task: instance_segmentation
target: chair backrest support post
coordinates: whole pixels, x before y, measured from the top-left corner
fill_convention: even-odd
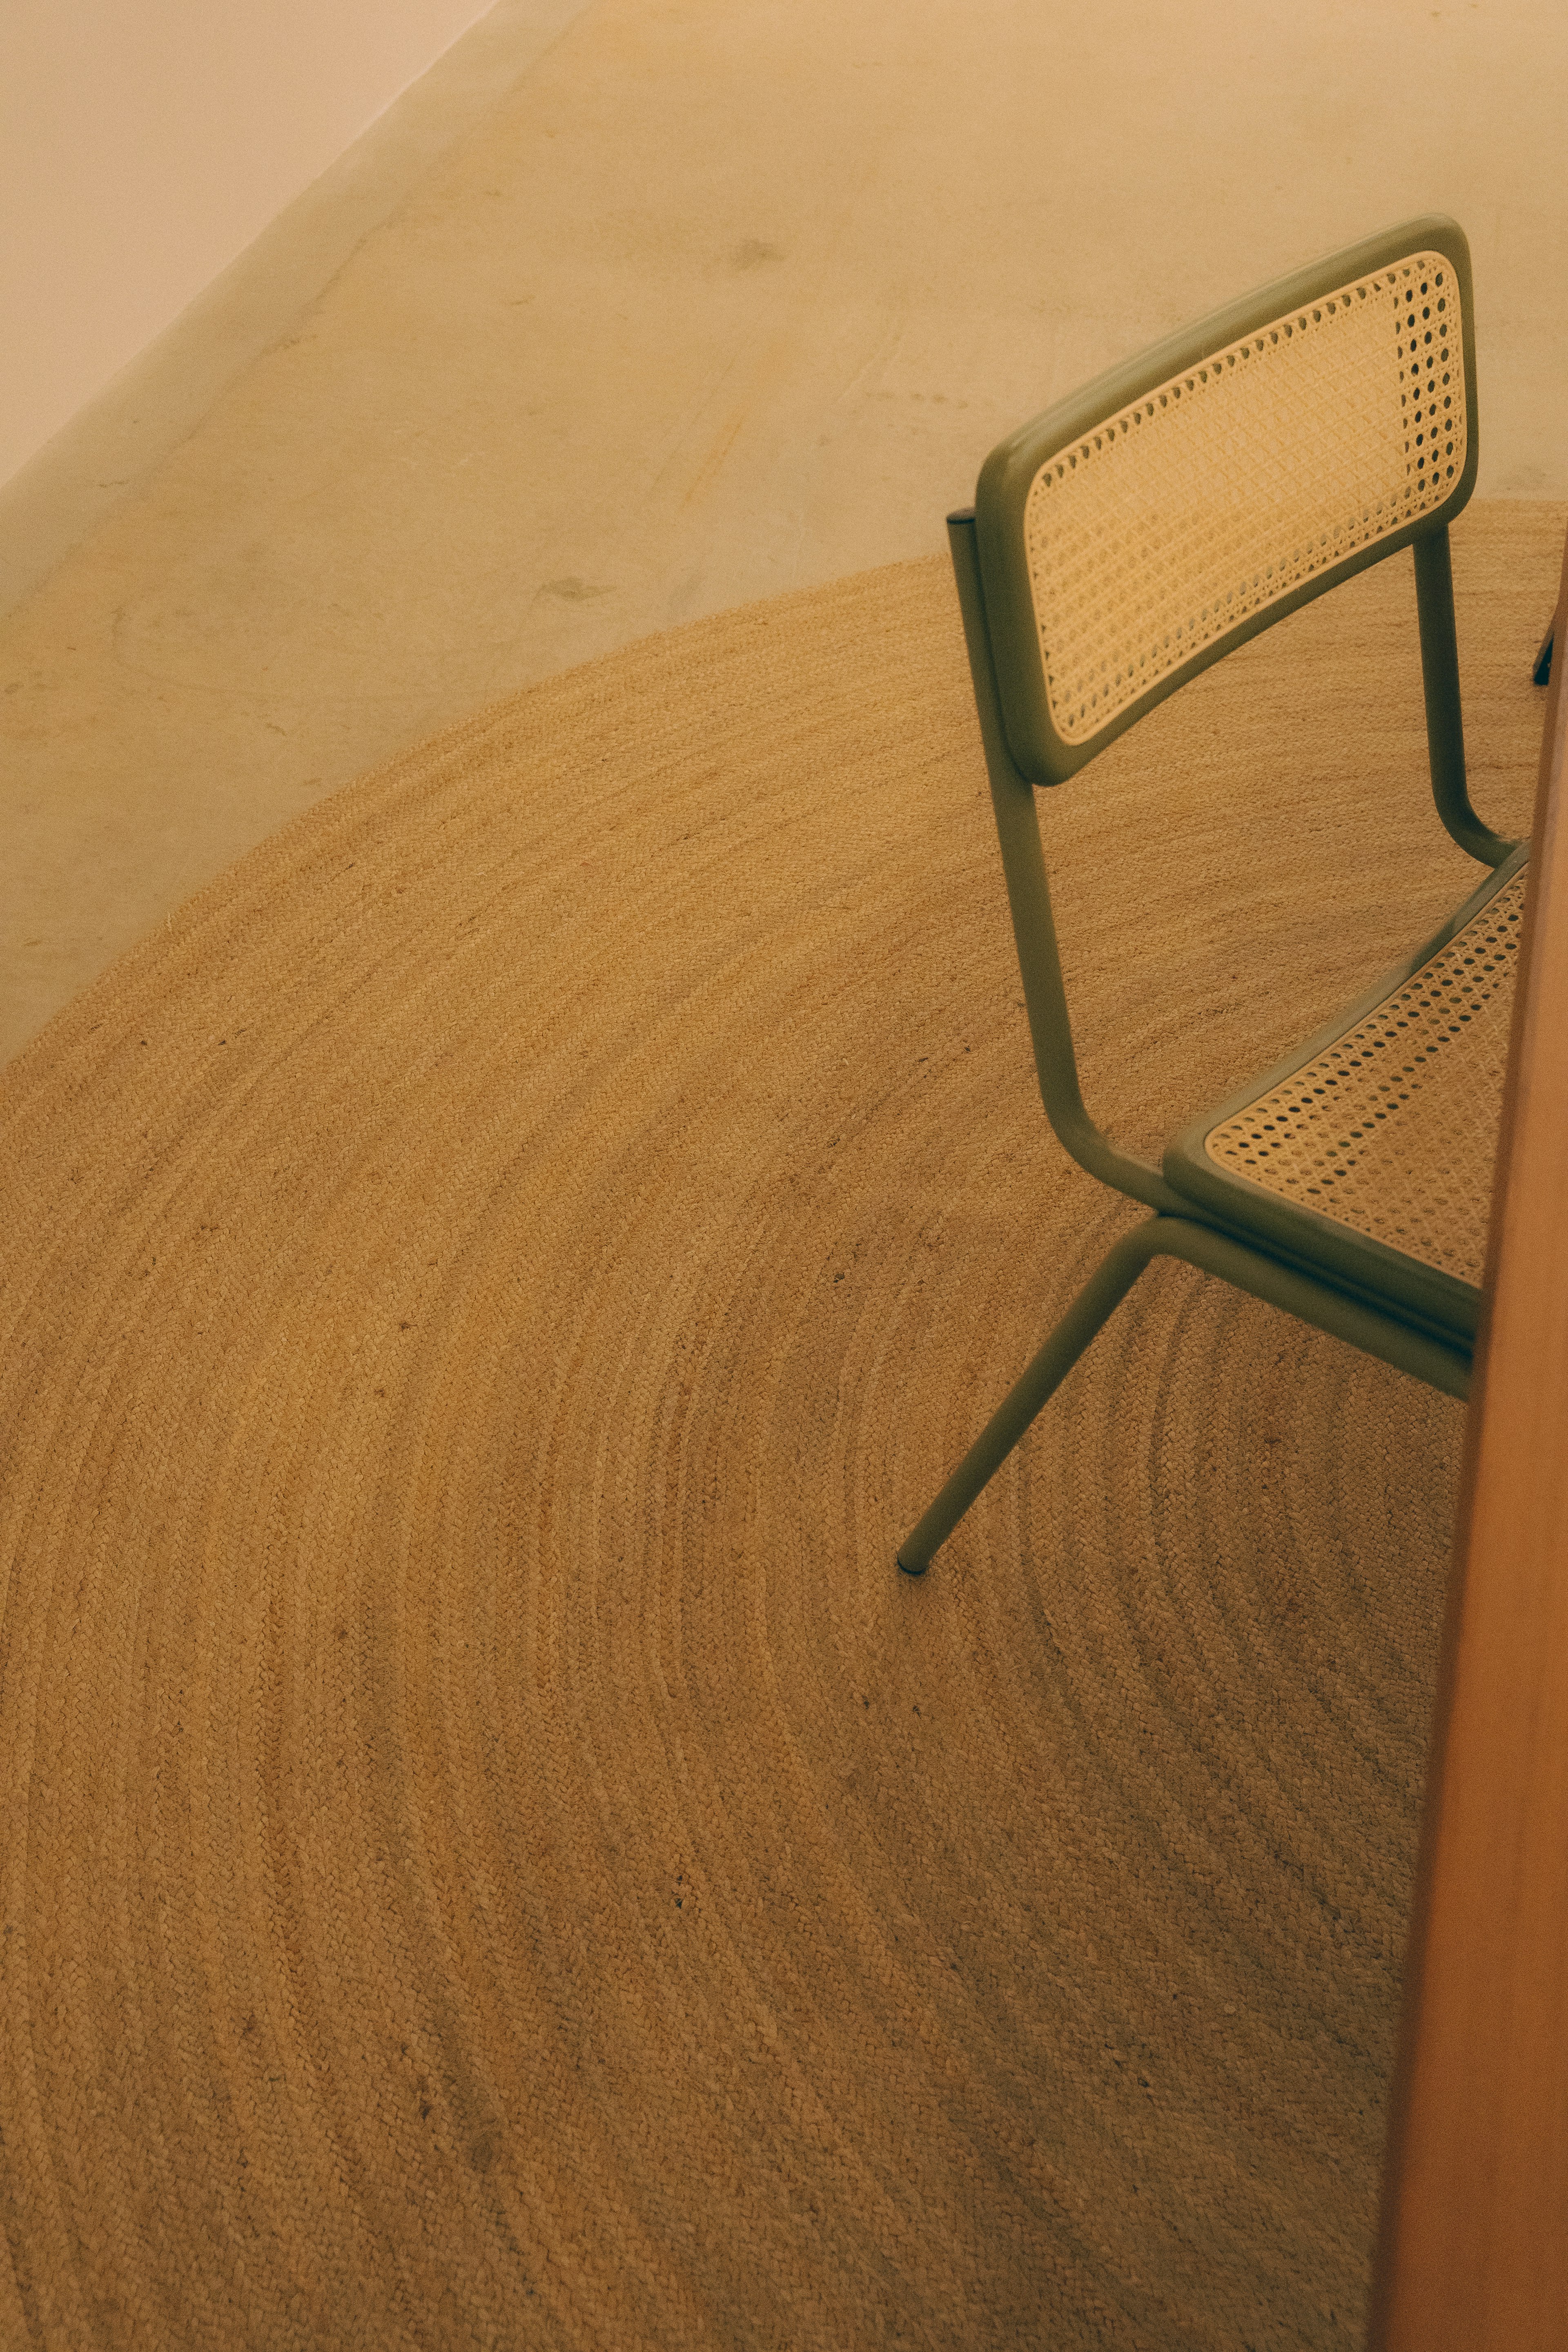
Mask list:
[[[1161,1212],[1193,1215],[1155,1168],[1116,1147],[1088,1115],[1081,1091],[1032,786],[1013,762],[1003,729],[980,574],[973,510],[949,516],[947,527],[1039,1080],[1045,1111],[1057,1138],[1074,1159],[1099,1180]]]
[[[1495,834],[1478,817],[1469,797],[1463,734],[1448,533],[1446,525],[1416,537],[1413,544],[1430,773],[1436,811],[1452,839],[1477,861],[1494,867],[1501,864],[1517,845]]]

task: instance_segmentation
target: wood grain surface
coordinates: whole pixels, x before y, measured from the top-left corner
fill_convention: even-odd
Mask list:
[[[1531,877],[1489,1250],[1488,1297],[1471,1406],[1443,1676],[1437,1701],[1422,1865],[1411,1942],[1403,2047],[1393,2116],[1370,2342],[1383,2352],[1542,2352],[1568,2344],[1568,699],[1561,691],[1568,589],[1566,552],[1535,821]]]

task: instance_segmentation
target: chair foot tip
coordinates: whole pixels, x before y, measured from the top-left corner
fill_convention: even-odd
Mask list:
[[[913,1578],[922,1576],[925,1573],[928,1563],[923,1560],[911,1564],[901,1553],[895,1556],[897,1568],[904,1574]]]

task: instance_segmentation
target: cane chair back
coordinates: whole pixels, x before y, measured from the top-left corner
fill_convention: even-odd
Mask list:
[[[1467,501],[1475,478],[1474,357],[1466,246],[1451,222],[1418,221],[1249,297],[1064,402],[999,445],[982,471],[975,502],[980,560],[1008,739],[1020,771],[1036,783],[1059,782],[1197,671],[1301,604],[1450,519]]]

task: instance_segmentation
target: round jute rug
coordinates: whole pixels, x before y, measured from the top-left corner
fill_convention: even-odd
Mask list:
[[[1461,1415],[1448,1401],[1179,1267],[1147,1276],[922,1584],[895,1573],[894,1545],[1130,1211],[1074,1171],[1045,1130],[1035,1092],[950,583],[932,561],[705,622],[547,683],[373,774],[267,842],[110,971],[11,1067],[3,1083],[3,1933],[0,1937],[1,2341],[54,2347],[1322,2347],[1358,2340]],[[1405,558],[1291,621],[1187,690],[1043,807],[1093,1107],[1143,1145],[1319,1019],[1469,887],[1427,800],[1411,573]],[[1555,583],[1560,509],[1475,510],[1455,540],[1478,799],[1503,824],[1525,822],[1542,709],[1527,666]]]

